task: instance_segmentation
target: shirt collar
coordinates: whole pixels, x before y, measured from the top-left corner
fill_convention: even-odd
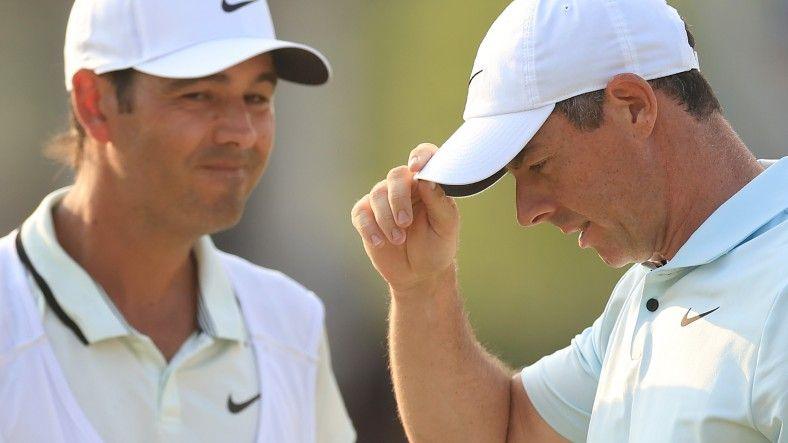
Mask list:
[[[72,319],[82,331],[89,343],[117,337],[133,335],[134,331],[124,320],[104,291],[77,262],[70,257],[57,241],[52,214],[52,210],[71,188],[67,187],[49,194],[22,226],[21,233],[23,244],[33,266],[50,287],[56,300],[68,317]],[[198,317],[201,328],[210,335],[219,338],[240,341],[245,339],[242,317],[230,282],[219,257],[218,250],[208,236],[202,236],[195,245],[194,250],[198,266],[198,275],[200,290]]]
[[[784,157],[767,168],[724,203],[706,219],[702,225],[696,230],[668,263],[656,271],[663,271],[706,264],[729,252],[743,242],[759,229],[788,208],[788,171],[788,157]]]
[[[213,330],[207,332],[216,337],[239,341],[243,341],[246,337],[242,315],[232,285],[219,255],[219,251],[208,235],[200,238],[196,244],[194,250],[198,266],[199,284],[201,289],[200,304],[200,310],[206,313]]]

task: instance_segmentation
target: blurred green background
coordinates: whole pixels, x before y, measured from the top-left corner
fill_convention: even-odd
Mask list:
[[[435,0],[269,0],[280,37],[305,42],[323,50],[334,65],[334,80],[324,87],[314,88],[281,84],[277,99],[277,146],[269,169],[249,203],[245,217],[237,227],[215,237],[222,248],[293,276],[320,295],[325,303],[335,370],[361,442],[397,442],[405,440],[396,416],[387,369],[385,339],[387,299],[385,287],[368,262],[349,220],[350,207],[391,168],[406,161],[408,151],[421,142],[441,143],[461,122],[468,77],[476,50],[486,30],[509,1]],[[577,249],[576,236],[564,236],[554,227],[519,228],[514,217],[514,189],[508,176],[481,196],[460,200],[462,219],[460,278],[471,321],[480,340],[513,367],[523,366],[563,346],[598,316],[615,282],[624,271],[606,268],[593,252]],[[67,108],[62,76],[62,41],[70,1],[36,2],[4,0],[0,3],[0,198],[0,227],[5,233],[18,226],[46,193],[71,181],[70,173],[40,156],[42,143],[65,126]],[[702,69],[719,96],[734,127],[759,158],[786,156],[784,104],[788,102],[788,44],[788,7],[785,1],[685,0],[671,2],[692,26],[697,40]]]

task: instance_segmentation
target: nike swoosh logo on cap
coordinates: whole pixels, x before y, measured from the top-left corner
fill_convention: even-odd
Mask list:
[[[474,78],[482,72],[483,72],[484,69],[481,69],[472,75],[469,80],[468,85],[472,82]]]
[[[226,0],[222,0],[222,10],[228,13],[233,12],[241,8],[257,1],[258,0],[249,0],[245,1],[235,4],[228,4]]]
[[[704,313],[698,315],[691,318],[688,318],[688,317],[689,312],[690,314],[691,308],[685,313],[681,321],[681,326],[683,327],[688,325],[695,321],[708,315],[719,309],[719,305],[718,307]]]
[[[247,401],[241,403],[237,403],[233,402],[231,395],[228,395],[227,406],[229,411],[234,414],[237,414],[249,406],[256,401],[260,399],[261,394],[259,393]]]

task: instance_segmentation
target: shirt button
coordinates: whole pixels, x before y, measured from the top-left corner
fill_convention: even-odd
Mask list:
[[[646,307],[648,311],[652,312],[656,311],[659,307],[659,304],[657,300],[653,298],[650,298],[646,303]]]

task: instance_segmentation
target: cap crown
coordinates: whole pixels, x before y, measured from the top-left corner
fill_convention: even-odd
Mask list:
[[[71,79],[78,69],[86,68],[101,73],[127,68],[190,46],[208,41],[244,37],[275,39],[274,26],[266,0],[243,1],[217,0],[75,0],[67,27],[64,51],[67,89],[71,88]]]
[[[653,79],[698,68],[697,55],[688,42],[684,23],[675,9],[662,0],[514,0],[498,17],[481,43],[472,69],[464,119],[514,113],[538,108],[584,93],[604,88],[613,76],[623,73],[634,73],[646,79]]]

